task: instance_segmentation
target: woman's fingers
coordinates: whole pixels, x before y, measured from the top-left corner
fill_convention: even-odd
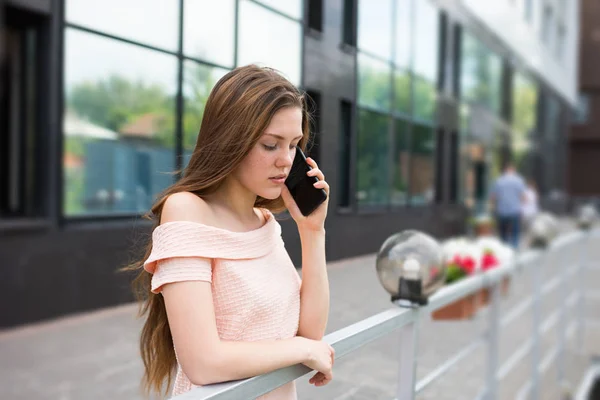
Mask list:
[[[332,374],[326,375],[320,372],[319,372],[313,376],[309,381],[309,384],[312,384],[316,386],[323,386],[327,384],[331,381],[333,377]]]

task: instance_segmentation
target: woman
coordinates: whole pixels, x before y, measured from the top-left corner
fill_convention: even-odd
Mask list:
[[[245,378],[301,363],[317,371],[309,382],[319,387],[331,381],[334,349],[322,341],[328,317],[329,291],[325,260],[325,221],[328,205],[326,201],[307,217],[301,214],[284,183],[295,155],[296,147],[305,148],[309,134],[309,118],[304,97],[293,85],[273,70],[250,65],[238,68],[225,75],[214,87],[206,103],[196,147],[180,181],[168,188],[151,210],[157,224],[144,260],[133,267],[141,270],[136,282],[145,298],[141,313],[148,315],[142,331],[140,348],[145,368],[143,386],[146,392],[168,390],[176,369],[172,394],[177,395],[190,390],[195,386]],[[286,208],[296,223],[302,246],[302,282],[284,247],[279,226],[272,215]],[[296,399],[295,385],[291,382],[265,395],[265,399]],[[329,192],[329,187],[315,162],[309,159],[312,169],[307,173],[320,179],[314,186]]]

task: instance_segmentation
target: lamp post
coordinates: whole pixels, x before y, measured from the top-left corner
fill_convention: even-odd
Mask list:
[[[391,236],[384,242],[379,251],[376,262],[376,269],[381,285],[391,296],[391,301],[398,306],[410,308],[413,315],[412,322],[402,327],[400,331],[400,346],[397,400],[414,400],[415,394],[415,379],[417,340],[418,306],[427,304],[429,297],[444,284],[446,271],[442,249],[439,243],[432,237],[421,232],[409,230],[401,232]]]

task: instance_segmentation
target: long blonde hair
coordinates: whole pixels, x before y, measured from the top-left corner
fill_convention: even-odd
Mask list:
[[[154,228],[159,224],[164,203],[169,195],[180,192],[189,192],[202,196],[215,192],[223,182],[237,167],[255,145],[277,111],[287,107],[297,107],[303,110],[302,129],[304,133],[299,145],[304,150],[308,142],[310,118],[306,105],[306,98],[298,89],[275,70],[250,65],[234,69],[218,81],[208,97],[195,149],[181,179],[163,192],[147,217],[154,221]],[[153,246],[150,242],[142,259],[128,266],[125,270],[139,272],[133,282],[134,292],[141,304],[140,317],[147,316],[140,337],[140,351],[144,366],[142,388],[147,397],[153,391],[159,394],[166,393],[171,385],[176,364],[176,358],[163,297],[150,292],[151,274],[144,270],[143,263],[150,255]],[[255,205],[278,213],[284,209],[281,198],[270,200],[258,197]]]

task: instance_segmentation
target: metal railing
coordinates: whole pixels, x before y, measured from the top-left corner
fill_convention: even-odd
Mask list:
[[[395,307],[327,335],[323,339],[334,347],[338,359],[383,336],[399,330],[400,348],[397,400],[411,400],[460,361],[482,346],[487,345],[487,360],[484,389],[476,399],[497,400],[499,383],[520,363],[529,355],[531,364],[529,378],[518,391],[517,399],[540,399],[541,379],[546,371],[553,365],[557,365],[557,380],[559,384],[565,381],[566,345],[568,338],[577,333],[579,346],[584,342],[585,317],[584,270],[588,267],[587,251],[590,237],[600,237],[600,230],[571,232],[558,237],[545,249],[532,249],[519,253],[513,262],[465,279],[441,289],[432,296],[426,306],[414,309]],[[418,321],[433,312],[468,295],[476,293],[486,287],[491,290],[486,331],[420,380],[416,381]],[[302,365],[295,365],[263,375],[243,380],[199,387],[176,397],[177,400],[234,400],[256,398],[313,371]],[[499,360],[499,332],[529,310],[533,315],[533,327],[530,338],[500,365]],[[506,277],[519,275],[529,269],[533,278],[532,294],[506,312],[504,316],[500,316],[500,282]],[[566,289],[569,283],[574,283],[575,290],[568,292],[562,290],[567,299],[560,302],[560,307],[542,321],[541,302],[544,297],[559,288]],[[559,256],[559,261],[566,267],[568,258],[577,264],[567,268],[560,268],[560,273],[543,284],[541,271],[548,257]],[[556,326],[558,333],[557,344],[544,354],[541,353],[541,338]],[[572,308],[577,311],[575,320],[568,322],[569,312]]]

